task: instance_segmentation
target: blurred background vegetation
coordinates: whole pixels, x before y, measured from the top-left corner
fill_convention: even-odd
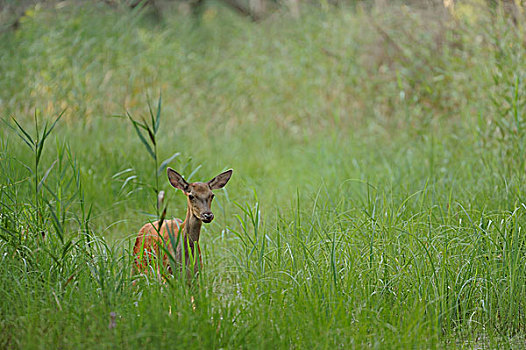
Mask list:
[[[526,212],[525,29],[524,2],[510,0],[378,1],[267,1],[263,0],[171,1],[151,0],[29,1],[0,1],[0,277],[0,348],[89,347],[166,347],[176,344],[210,348],[365,348],[521,347],[524,343],[526,286]],[[184,197],[170,187],[158,164],[170,165],[190,180],[207,180],[226,168],[234,168],[233,179],[214,199],[215,222],[204,227],[201,242],[204,264],[199,287],[192,290],[173,282],[131,275],[129,245],[142,224],[156,218],[156,189],[166,190],[169,216],[185,217]],[[147,120],[161,108],[161,125],[154,138],[159,162],[156,166],[128,119]],[[131,280],[139,278],[139,288],[131,287]]]

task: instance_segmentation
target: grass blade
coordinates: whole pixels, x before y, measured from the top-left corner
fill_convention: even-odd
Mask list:
[[[128,168],[126,169],[116,173],[112,176],[112,179],[115,179],[124,174],[129,172],[133,171],[133,168]]]
[[[158,175],[162,173],[166,168],[170,162],[174,160],[174,159],[180,155],[180,152],[176,152],[170,157],[163,161],[158,169],[157,173]]]
[[[16,129],[11,126],[7,123],[6,124],[11,127],[26,144],[31,148],[33,148],[35,144],[32,138],[31,137],[18,122],[13,116],[12,119],[15,122],[22,134]]]
[[[159,98],[158,103],[157,113],[154,125],[154,131],[156,134],[158,130],[160,125],[161,107],[162,101],[162,97],[160,94]]]
[[[149,129],[142,125],[136,121],[129,115],[128,116],[135,130],[141,141],[150,155],[151,157],[155,159],[155,155],[151,147],[146,140],[139,129],[139,126],[147,130]]]
[[[42,186],[49,175],[54,166],[57,162],[57,160],[56,159],[46,171],[44,175],[38,184],[37,189],[37,193],[41,192],[40,191]]]
[[[66,110],[67,109],[64,109],[55,120],[51,125],[47,131],[48,132],[44,132],[42,138],[43,139],[47,138],[47,137],[52,131],[56,125],[58,121],[62,118]],[[47,127],[47,124],[46,125]]]
[[[136,175],[132,175],[127,178],[126,179],[121,187],[120,191],[121,190],[122,191],[128,183],[129,182],[132,180],[137,178],[137,176]]]

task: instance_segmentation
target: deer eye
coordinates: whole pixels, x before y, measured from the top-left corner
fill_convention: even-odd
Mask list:
[[[213,199],[215,196],[213,193],[210,198]]]
[[[191,201],[192,200],[195,198],[194,195],[190,194],[189,193],[188,197]]]

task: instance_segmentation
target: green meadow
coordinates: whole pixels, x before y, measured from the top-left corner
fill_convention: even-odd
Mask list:
[[[209,3],[199,19],[173,12],[158,19],[146,10],[132,10],[95,3],[60,2],[54,6],[36,6],[27,10],[16,29],[0,32],[0,349],[63,349],[166,348],[359,349],[524,348],[526,343],[526,33],[522,16],[515,25],[499,8],[461,4],[454,11],[401,5],[303,6],[299,18],[281,10],[255,24],[215,2]],[[168,218],[186,216],[186,197],[170,186],[165,172],[168,165],[192,181],[207,181],[228,168],[235,170],[226,188],[217,191],[212,207],[216,219],[203,227],[200,240],[203,264],[198,280],[190,286],[176,277],[157,278],[154,274],[133,275],[131,247],[142,224],[156,220],[165,206]],[[162,208],[157,206],[157,192],[166,192]]]

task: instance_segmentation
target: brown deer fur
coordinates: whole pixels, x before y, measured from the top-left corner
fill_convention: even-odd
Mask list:
[[[135,242],[133,250],[135,261],[134,267],[136,272],[145,272],[148,268],[154,257],[157,257],[167,272],[172,273],[167,251],[173,256],[176,263],[182,266],[183,260],[183,250],[185,264],[187,268],[187,277],[190,278],[198,272],[201,264],[201,254],[198,241],[202,224],[211,222],[214,217],[210,207],[214,196],[212,190],[224,187],[231,177],[232,169],[222,173],[206,183],[199,182],[187,183],[182,176],[169,167],[167,171],[169,180],[172,186],[183,191],[187,198],[187,214],[184,222],[179,219],[163,221],[159,230],[159,221],[146,224],[141,228]],[[172,241],[178,243],[175,251],[172,245]],[[189,265],[194,262],[193,267]],[[196,252],[197,256],[192,255]]]

